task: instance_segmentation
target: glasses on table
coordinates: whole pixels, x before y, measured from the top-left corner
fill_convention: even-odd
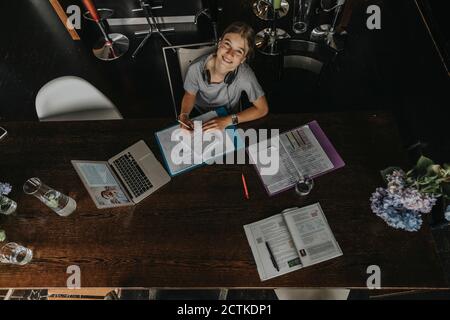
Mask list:
[[[16,243],[11,242],[1,246],[0,244],[0,263],[12,264],[19,265],[24,265],[32,260],[33,254],[30,249]]]
[[[0,127],[0,141],[4,138],[5,138],[7,134],[7,130],[2,127]]]

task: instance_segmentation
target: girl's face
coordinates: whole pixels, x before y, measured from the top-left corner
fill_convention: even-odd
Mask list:
[[[248,50],[248,45],[246,42],[246,40],[236,33],[227,33],[220,41],[218,45],[217,53],[217,57],[218,61],[225,71],[232,71],[236,69],[239,65],[245,61]]]

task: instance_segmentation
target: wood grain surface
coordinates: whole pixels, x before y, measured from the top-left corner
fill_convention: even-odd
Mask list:
[[[426,224],[419,232],[411,233],[390,228],[370,211],[369,198],[376,187],[383,185],[379,170],[391,165],[405,165],[405,159],[397,129],[392,116],[388,113],[366,112],[272,115],[245,126],[259,128],[278,128],[283,131],[316,119],[346,163],[345,167],[316,179],[314,189],[309,196],[300,198],[291,190],[269,198],[252,165],[219,165],[205,166],[173,178],[171,182],[136,206],[98,211],[72,166],[70,160],[106,160],[142,138],[160,160],[161,156],[154,137],[155,132],[170,125],[170,119],[153,119],[88,122],[4,122],[0,124],[9,130],[9,135],[0,145],[0,180],[12,183],[14,189],[10,196],[19,203],[17,213],[12,216],[0,216],[0,225],[6,230],[8,239],[29,247],[35,252],[32,262],[24,266],[0,265],[0,288],[31,288],[66,287],[68,265],[78,265],[81,269],[81,287],[148,287],[195,288],[230,287],[236,288],[275,287],[333,287],[366,288],[367,266],[378,265],[381,269],[381,287],[386,288],[443,288],[448,286],[440,265],[429,228]],[[341,257],[261,283],[242,225],[268,217],[292,206],[305,206],[319,201],[343,253]],[[36,199],[23,193],[22,185],[29,177],[39,177],[45,183],[73,197],[77,202],[77,211],[67,218],[57,216]],[[245,174],[251,200],[244,199],[240,172]]]

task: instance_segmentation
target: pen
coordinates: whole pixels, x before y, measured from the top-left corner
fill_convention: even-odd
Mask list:
[[[177,120],[179,123],[192,130],[194,129],[189,125],[188,125],[180,120]]]
[[[278,272],[279,270],[279,268],[274,256],[268,242],[266,241],[265,243],[270,256],[271,262],[272,260],[273,265]]]
[[[247,186],[244,174],[242,172],[242,181],[244,190],[245,198],[248,199],[249,199],[249,195]]]

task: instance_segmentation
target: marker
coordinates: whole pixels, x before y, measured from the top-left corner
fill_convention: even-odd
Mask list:
[[[242,180],[244,191],[245,197],[248,201],[249,198],[249,195],[246,182],[244,174],[242,172]]]
[[[177,120],[178,122],[191,130],[193,130],[193,128],[180,120]]]

